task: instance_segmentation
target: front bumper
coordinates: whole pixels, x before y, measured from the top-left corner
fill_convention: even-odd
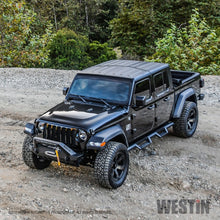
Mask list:
[[[55,161],[58,159],[55,151],[57,150],[59,154],[60,163],[61,162],[67,164],[76,165],[74,166],[79,166],[79,164],[82,158],[83,158],[83,154],[75,152],[70,148],[68,146],[61,142],[50,140],[38,137],[34,137],[33,140],[33,147],[32,151],[37,155],[44,158]]]

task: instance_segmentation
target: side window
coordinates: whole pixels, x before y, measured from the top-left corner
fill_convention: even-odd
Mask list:
[[[162,72],[160,73],[159,73],[154,76],[154,80],[155,90],[156,94],[158,94],[164,91],[163,82],[163,76]]]
[[[168,75],[166,70],[165,72],[164,70],[163,75],[164,80],[165,90],[169,88],[169,80]]]
[[[155,92],[157,95],[161,93],[169,88],[169,82],[168,75],[166,71],[162,72],[160,72],[155,75],[154,76],[154,80]]]
[[[146,79],[136,84],[135,94],[138,96],[146,96],[147,99],[150,98],[151,94],[150,89],[150,82],[149,78],[147,79]]]

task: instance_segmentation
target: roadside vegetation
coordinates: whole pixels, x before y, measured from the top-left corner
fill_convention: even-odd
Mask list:
[[[156,51],[151,57],[144,59],[147,61],[162,62],[170,64],[171,68],[176,69],[201,72],[199,73],[204,74],[214,74],[220,75],[220,52],[219,54],[220,46],[220,39],[217,35],[216,31],[210,28],[207,23],[205,19],[201,19],[197,10],[194,10],[188,26],[180,29],[176,25],[172,25],[170,29],[167,30],[167,32],[162,39],[160,39],[155,42],[156,46]]]
[[[170,63],[171,67],[177,69],[197,71],[203,74],[215,74],[220,75],[219,69],[220,65],[220,50],[219,7],[218,0],[184,0],[178,1],[170,0],[166,1],[161,4],[161,0],[152,1],[148,0],[43,0],[0,0],[0,67],[40,67],[62,69],[81,69],[108,60],[117,58],[147,60]]]

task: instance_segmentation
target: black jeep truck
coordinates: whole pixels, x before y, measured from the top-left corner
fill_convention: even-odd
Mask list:
[[[28,167],[39,169],[43,169],[49,166],[51,161],[55,161],[76,166],[85,165],[94,167],[95,175],[100,185],[109,188],[116,188],[122,185],[126,178],[129,167],[129,156],[128,152],[134,148],[142,149],[147,147],[152,141],[153,136],[161,137],[167,134],[169,127],[173,127],[173,133],[178,136],[186,138],[192,136],[197,128],[198,118],[197,100],[203,99],[204,95],[200,93],[200,88],[204,86],[204,80],[200,78],[200,73],[171,70],[168,64],[125,60],[112,60],[86,69],[78,73],[75,77],[70,87],[62,89],[66,99],[48,111],[35,120],[34,124],[28,123],[25,127],[24,131],[27,135],[24,141],[22,152],[24,162]]]

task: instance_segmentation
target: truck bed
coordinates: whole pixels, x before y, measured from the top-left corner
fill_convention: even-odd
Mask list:
[[[199,73],[193,72],[181,71],[175,70],[171,70],[171,74],[174,88],[186,83],[187,82],[191,81],[191,80],[196,78],[199,77]]]

